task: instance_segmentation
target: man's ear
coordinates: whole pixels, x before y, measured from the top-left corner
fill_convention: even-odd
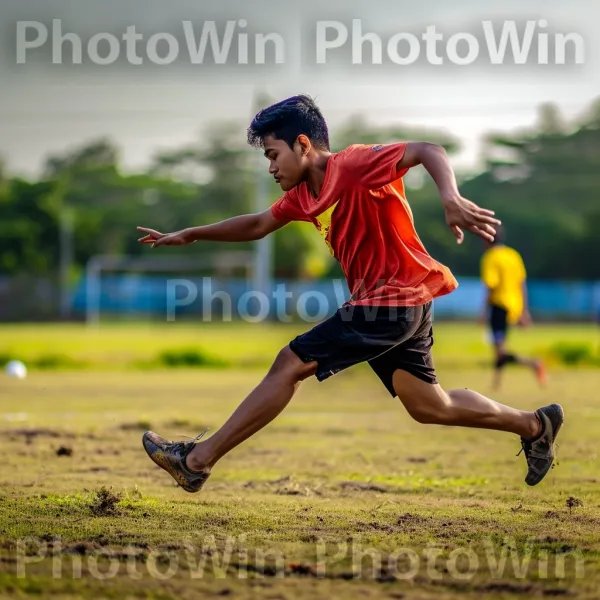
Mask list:
[[[297,137],[296,144],[301,156],[303,157],[307,155],[311,149],[312,145],[309,138],[306,135],[302,134]]]

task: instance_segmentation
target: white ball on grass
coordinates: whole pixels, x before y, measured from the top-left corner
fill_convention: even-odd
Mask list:
[[[27,375],[27,369],[24,363],[20,361],[16,360],[12,360],[7,363],[5,367],[6,374],[11,377],[19,379],[24,379]]]

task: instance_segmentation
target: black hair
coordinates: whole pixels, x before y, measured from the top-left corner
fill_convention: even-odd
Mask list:
[[[505,231],[504,227],[501,223],[500,225],[495,225],[496,233],[493,244],[495,245],[499,245],[504,244],[505,240]]]
[[[299,135],[305,134],[316,148],[330,150],[329,134],[325,119],[313,99],[306,95],[297,95],[276,103],[258,112],[252,121],[247,131],[248,142],[252,147],[264,148],[264,138],[269,135],[284,141],[292,148]]]

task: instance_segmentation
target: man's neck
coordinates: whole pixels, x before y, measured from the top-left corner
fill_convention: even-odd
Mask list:
[[[328,162],[331,156],[331,152],[319,152],[308,170],[306,181],[308,187],[314,198],[318,197],[322,189],[325,178]]]

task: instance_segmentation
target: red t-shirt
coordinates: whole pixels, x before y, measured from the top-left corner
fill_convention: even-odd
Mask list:
[[[408,170],[397,171],[396,166],[403,156],[407,143],[383,145],[352,145],[340,152],[331,155],[327,163],[325,179],[318,198],[314,198],[305,182],[290,190],[271,207],[274,218],[285,222],[304,221],[313,223],[323,236],[332,254],[340,263],[352,295],[349,303],[359,305],[402,306],[419,306],[456,289],[458,283],[448,268],[433,259],[425,249],[415,230],[412,212],[406,198],[402,177]]]

